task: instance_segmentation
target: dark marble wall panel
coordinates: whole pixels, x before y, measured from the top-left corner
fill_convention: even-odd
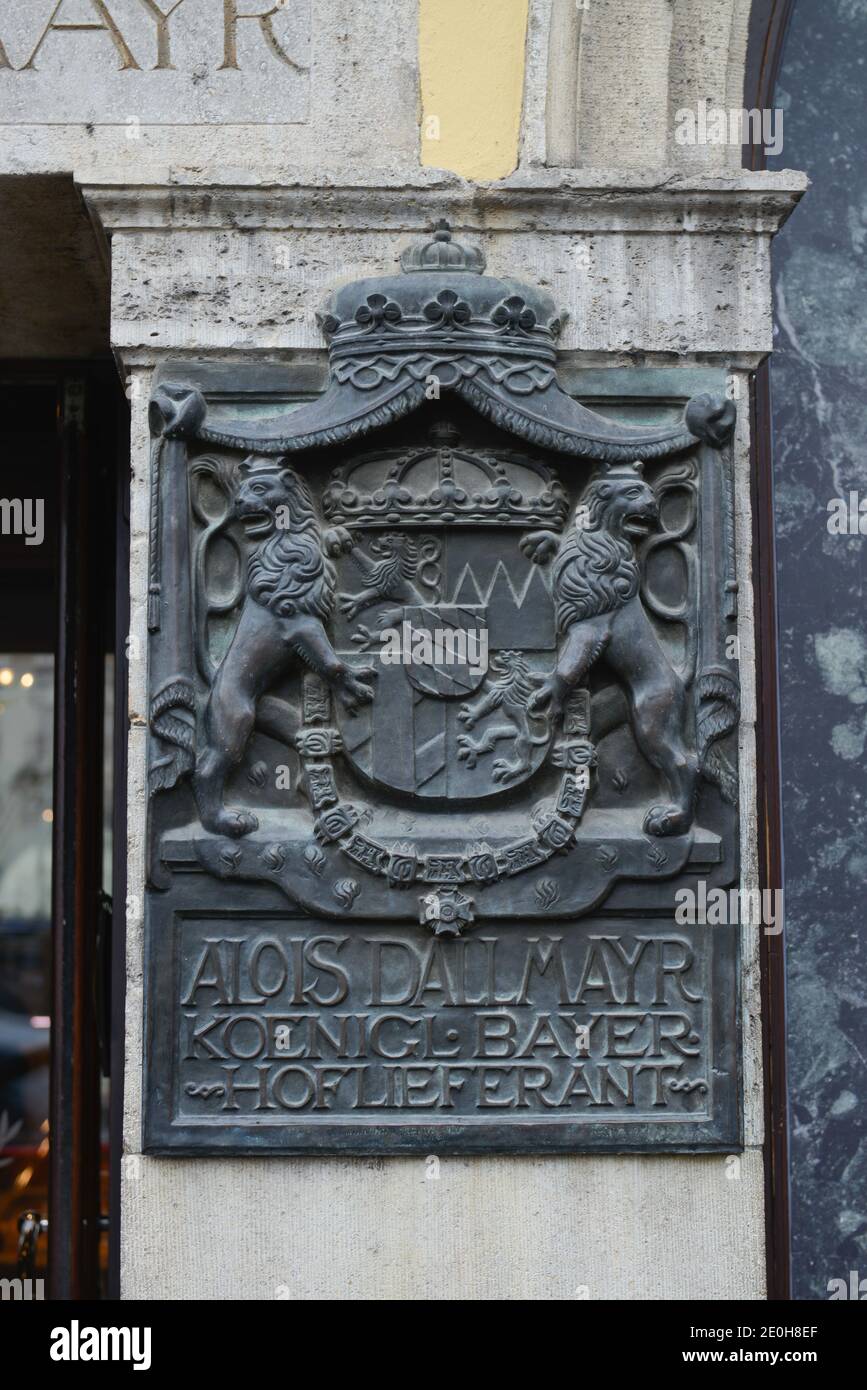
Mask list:
[[[797,0],[775,100],[784,110],[784,150],[768,166],[806,169],[814,185],[775,243],[776,352],[772,367],[781,660],[785,845],[794,1297],[827,1299],[829,1280],[867,1275],[867,829],[864,810],[867,791],[867,535],[829,532],[829,502],[854,494],[867,507],[867,0]]]

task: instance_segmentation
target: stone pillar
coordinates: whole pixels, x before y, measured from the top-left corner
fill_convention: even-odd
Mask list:
[[[514,276],[547,289],[570,313],[560,340],[562,377],[568,389],[604,414],[607,395],[623,403],[629,420],[643,420],[642,393],[685,401],[715,370],[740,410],[733,449],[735,554],[741,694],[739,745],[742,887],[756,886],[755,705],[748,407],[748,377],[772,346],[768,244],[803,187],[794,175],[647,170],[642,158],[628,171],[524,166],[503,181],[479,186],[438,170],[382,175],[369,167],[319,180],[309,168],[300,179],[244,184],[217,168],[148,183],[85,181],[83,196],[111,246],[114,348],[128,380],[132,411],[132,505],[127,1048],[122,1214],[123,1294],[125,1298],[376,1299],[703,1299],[762,1298],[764,1290],[761,1031],[757,926],[743,926],[741,938],[743,1153],[669,1153],[366,1157],[168,1157],[142,1154],[143,939],[141,910],[146,874],[148,636],[155,453],[147,424],[153,382],[170,374],[203,387],[215,418],[232,413],[237,375],[255,366],[261,376],[263,405],[289,373],[304,373],[312,397],[326,381],[325,349],[316,314],[333,285],[393,272],[397,253],[443,218],[488,256],[488,275]],[[617,373],[611,390],[601,369]]]

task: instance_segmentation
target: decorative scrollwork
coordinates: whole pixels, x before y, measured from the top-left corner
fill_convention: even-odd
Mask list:
[[[211,685],[215,672],[215,664],[211,656],[210,629],[212,617],[226,615],[234,610],[243,596],[244,586],[243,554],[231,527],[234,516],[234,497],[237,475],[234,463],[223,457],[206,455],[196,459],[190,470],[190,503],[193,516],[202,528],[197,537],[193,553],[193,618],[196,662],[201,676]],[[220,539],[233,550],[236,559],[237,573],[234,586],[221,597],[215,597],[209,574],[209,556]],[[221,500],[217,514],[211,514],[207,508],[202,486],[203,480],[211,481],[216,496]]]
[[[680,673],[688,687],[696,674],[698,648],[698,625],[695,619],[694,607],[698,591],[698,559],[695,549],[687,542],[694,536],[698,512],[698,493],[696,467],[693,461],[689,460],[682,464],[665,470],[655,483],[654,490],[659,504],[660,528],[649,535],[640,548],[642,573],[641,596],[647,610],[663,622],[680,626],[683,632],[685,657]],[[649,579],[649,562],[654,554],[669,547],[677,553],[685,569],[686,578],[682,600],[677,605],[667,604],[655,593]],[[680,525],[670,528],[664,524],[665,500],[679,493],[687,500]]]

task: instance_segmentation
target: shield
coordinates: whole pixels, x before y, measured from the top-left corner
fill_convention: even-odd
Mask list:
[[[467,530],[443,534],[439,542],[441,569],[439,592],[431,603],[373,604],[363,613],[364,631],[390,635],[389,656],[376,641],[359,651],[357,621],[339,620],[336,646],[345,660],[354,666],[373,665],[377,671],[374,701],[349,712],[336,703],[336,715],[348,762],[368,780],[424,802],[463,801],[469,803],[501,796],[537,771],[551,742],[546,720],[532,717],[523,705],[496,697],[517,662],[532,682],[551,669],[555,644],[554,609],[543,571],[521,554],[517,532]],[[351,588],[358,578],[346,560],[339,587]]]
[[[487,671],[488,653],[487,609],[480,605],[406,606],[401,627],[401,653],[410,685],[418,692],[438,698],[454,698],[471,694],[482,684]]]

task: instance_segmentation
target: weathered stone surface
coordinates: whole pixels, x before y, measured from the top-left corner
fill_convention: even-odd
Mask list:
[[[354,0],[292,0],[283,13],[269,3],[238,3],[237,14],[273,14],[273,33],[305,73],[282,60],[255,19],[238,23],[237,70],[222,68],[227,44],[222,0],[185,0],[169,20],[173,70],[154,69],[156,24],[140,0],[107,0],[141,68],[123,70],[116,42],[104,32],[51,32],[35,61],[37,71],[20,71],[41,32],[28,12],[39,8],[46,24],[52,12],[50,4],[23,7],[14,0],[1,0],[0,23],[0,120],[7,122],[0,152],[0,173],[75,170],[140,184],[174,177],[178,171],[210,171],[221,179],[242,178],[259,169],[280,180],[293,165],[316,170],[323,164],[348,170],[418,166],[416,0],[381,0],[360,7]],[[99,23],[91,0],[66,0],[57,22]],[[375,119],[369,96],[374,84],[377,93]]]
[[[86,187],[87,200],[113,233],[114,275],[113,336],[123,349],[174,349],[194,344],[200,349],[318,349],[321,341],[315,318],[326,287],[334,282],[332,225],[340,229],[340,277],[344,280],[391,269],[396,250],[444,210],[458,226],[488,230],[487,249],[492,273],[510,273],[513,266],[533,264],[536,281],[569,310],[561,341],[564,351],[675,354],[763,354],[771,349],[771,308],[768,287],[770,237],[805,187],[802,177],[781,173],[772,181],[751,173],[699,179],[644,175],[630,187],[621,176],[577,174],[518,177],[481,190],[435,173],[418,181],[410,198],[398,197],[394,184],[364,184],[347,193],[330,186],[228,191],[194,186],[151,191],[143,198],[112,185]]]
[[[738,1159],[653,1157],[452,1160],[370,1159],[219,1160],[194,1163],[129,1155],[124,1161],[124,1297],[133,1299],[380,1300],[727,1300],[764,1298],[763,1166],[760,1150],[752,1149]]]
[[[711,3],[681,0],[532,0],[530,12],[522,163],[557,166],[604,167],[635,170],[659,166],[712,170],[737,169],[742,162],[739,143],[682,145],[675,140],[675,119],[679,109],[695,109],[700,101],[725,110],[742,107],[747,30],[751,0],[715,0]]]
[[[861,6],[837,0],[820,7],[795,7],[775,99],[786,104],[787,156],[810,170],[816,186],[775,247],[775,288],[779,333],[771,367],[774,422],[784,827],[787,880],[786,906],[788,1063],[793,1122],[791,1150],[793,1297],[826,1300],[836,1280],[867,1275],[867,1145],[864,1140],[865,1081],[864,1029],[867,971],[861,924],[867,876],[867,817],[864,813],[867,754],[867,615],[864,602],[867,535],[867,452],[864,445],[864,377],[867,349],[864,243],[867,152],[860,133],[864,106],[863,75],[867,61],[867,11]]]
[[[170,9],[123,0],[108,0],[96,7],[87,0],[69,0],[58,8],[0,0],[0,35],[7,60],[0,81],[0,123],[25,125],[36,115],[40,124],[124,126],[132,139],[141,125],[294,125],[309,119],[312,0],[292,0],[280,7],[252,9],[233,0],[184,0]]]
[[[74,171],[113,238],[113,339],[130,374],[133,450],[127,1044],[123,1221],[124,1294],[128,1297],[406,1298],[760,1298],[764,1292],[760,1016],[755,928],[743,931],[745,1152],[739,1166],[720,1158],[507,1158],[442,1162],[437,1180],[421,1160],[176,1161],[141,1157],[141,1112],[146,670],[150,457],[146,413],[151,366],[165,355],[322,360],[314,316],[338,251],[343,276],[392,267],[394,250],[441,213],[484,237],[492,268],[524,263],[572,312],[564,340],[568,356],[586,366],[645,361],[736,365],[741,407],[735,462],[743,715],[740,727],[743,887],[755,886],[754,673],[750,580],[749,453],[744,371],[770,348],[768,239],[804,184],[790,175],[742,176],[737,146],[675,146],[672,114],[704,97],[728,107],[741,105],[747,0],[646,0],[640,5],[590,0],[579,67],[571,84],[568,52],[549,68],[551,6],[574,0],[532,0],[520,173],[502,184],[479,187],[434,169],[420,174],[415,0],[314,0],[310,80],[294,81],[291,112],[221,107],[212,69],[178,110],[121,103],[112,125],[78,110],[17,109],[27,123],[4,129],[0,172]],[[552,112],[549,98],[566,77],[574,95]],[[7,93],[23,90],[29,75],[0,71]],[[543,172],[544,162],[581,165],[580,173]],[[90,0],[69,0],[68,14],[87,17]],[[111,39],[88,34],[80,42],[105,46],[113,63]],[[70,93],[62,72],[51,101]],[[114,72],[111,81],[161,75]]]

